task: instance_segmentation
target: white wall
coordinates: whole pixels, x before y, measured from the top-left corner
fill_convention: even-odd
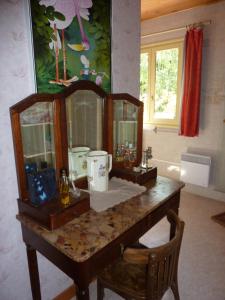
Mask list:
[[[113,35],[112,44],[112,91],[115,93],[128,93],[134,96],[139,98],[139,79],[140,57],[140,1],[136,0],[112,0],[113,6],[112,5],[113,20],[112,37]]]
[[[177,131],[171,130],[167,131],[162,129],[155,133],[150,126],[145,126],[144,133],[144,147],[148,146],[152,146],[153,150],[154,164],[158,166],[158,170],[160,174],[176,178],[179,178],[181,153],[187,151],[205,154],[210,154],[213,158],[213,165],[210,183],[210,188],[206,191],[196,187],[196,191],[205,193],[209,196],[222,198],[225,196],[214,192],[220,163],[219,154],[223,132],[223,128],[225,91],[225,62],[224,57],[225,37],[224,33],[225,23],[225,1],[216,4],[200,7],[142,22],[141,27],[142,34],[147,34],[185,26],[185,25],[207,20],[212,20],[212,24],[205,27],[204,32],[203,54],[202,75],[200,130],[199,137],[191,138],[178,136]],[[184,37],[185,30],[170,33],[157,35],[147,38],[142,39],[143,44],[177,38]]]
[[[19,222],[16,221],[17,207],[16,199],[18,196],[11,130],[9,111],[9,107],[33,92],[34,88],[30,42],[29,21],[27,14],[27,2],[24,0],[8,0],[0,1],[0,33],[1,37],[0,50],[1,55],[0,60],[1,65],[0,72],[0,101],[1,105],[0,112],[0,168],[1,172],[0,181],[0,199],[1,203],[0,216],[0,299],[5,300],[27,300],[32,298],[30,288],[25,247],[22,241],[21,231]],[[138,95],[138,84],[139,72],[138,68],[139,54],[139,43],[138,43],[140,27],[139,20],[139,0],[127,0],[125,1],[113,0],[112,5],[113,16],[112,20],[113,34],[112,38],[113,44],[113,66],[112,70],[113,78],[113,91],[127,92],[132,91],[132,95]],[[38,259],[43,299],[51,299],[69,285],[71,285],[71,280],[39,254]],[[136,24],[132,24],[134,19]]]

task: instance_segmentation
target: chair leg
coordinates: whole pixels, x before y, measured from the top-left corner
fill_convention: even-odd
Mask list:
[[[175,300],[180,300],[179,292],[178,287],[177,279],[175,280],[174,280],[171,286],[172,291],[174,295]]]
[[[97,300],[103,300],[104,296],[104,288],[101,283],[99,279],[97,279]]]

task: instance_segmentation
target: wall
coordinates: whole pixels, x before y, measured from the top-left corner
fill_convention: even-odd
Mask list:
[[[140,1],[125,0],[121,1],[117,0],[112,0],[113,6],[112,5],[113,20],[112,37],[113,35],[112,44],[112,89],[114,93],[128,93],[134,96],[139,98],[139,78],[140,56]]]
[[[0,81],[1,85],[0,94],[1,107],[0,112],[0,169],[2,173],[0,177],[0,197],[1,201],[0,222],[0,299],[5,300],[27,300],[32,298],[30,288],[25,247],[22,241],[21,229],[18,221],[16,221],[17,207],[16,200],[18,194],[13,149],[9,111],[9,107],[28,95],[34,92],[29,25],[29,17],[27,11],[27,1],[23,0],[4,0],[0,2],[0,29],[1,39],[0,48],[1,58]],[[112,0],[112,9],[113,15],[112,20],[113,34],[112,38],[113,52],[113,66],[112,70],[113,78],[113,91],[127,92],[131,90],[133,95],[138,95],[138,86],[139,72],[138,68],[139,54],[139,33],[140,29],[139,20],[139,0],[134,0],[124,1]],[[69,285],[72,281],[43,257],[38,254],[39,267],[43,299],[51,299]],[[129,68],[132,70],[132,76],[130,76]],[[126,49],[132,49],[128,54]],[[135,20],[135,27],[131,21]]]
[[[205,20],[212,20],[212,24],[205,27],[204,32],[202,75],[201,104],[200,125],[200,132],[199,137],[191,138],[178,136],[178,130],[159,129],[157,133],[154,132],[152,126],[145,126],[144,131],[144,148],[148,145],[153,147],[153,163],[158,166],[159,173],[168,176],[175,178],[179,178],[180,170],[180,159],[181,153],[186,151],[203,154],[208,154],[212,156],[213,162],[210,182],[210,186],[207,190],[192,186],[188,188],[217,199],[225,199],[224,195],[216,191],[216,183],[217,185],[219,167],[221,163],[219,155],[223,132],[224,107],[225,93],[225,81],[224,54],[225,38],[224,34],[225,22],[225,1],[216,4],[200,7],[142,22],[141,27],[142,35],[166,30],[183,26]],[[179,31],[157,35],[142,39],[142,44],[147,44],[149,43],[184,37],[186,29]]]

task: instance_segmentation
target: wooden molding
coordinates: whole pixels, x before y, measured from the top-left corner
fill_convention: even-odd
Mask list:
[[[69,300],[73,298],[75,295],[76,297],[76,289],[75,285],[72,285],[70,286],[54,298],[51,300]]]
[[[74,284],[70,286],[54,298],[51,300],[69,300],[76,296],[76,287]],[[97,278],[95,277],[92,281],[92,282],[96,280]]]

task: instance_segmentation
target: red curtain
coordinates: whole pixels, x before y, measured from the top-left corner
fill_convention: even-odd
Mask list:
[[[203,30],[200,28],[195,28],[188,30],[186,34],[185,63],[184,81],[183,92],[182,106],[181,115],[181,120],[180,135],[187,136],[191,137],[198,136],[199,130],[200,99],[201,81],[201,74],[202,54],[203,34]]]

